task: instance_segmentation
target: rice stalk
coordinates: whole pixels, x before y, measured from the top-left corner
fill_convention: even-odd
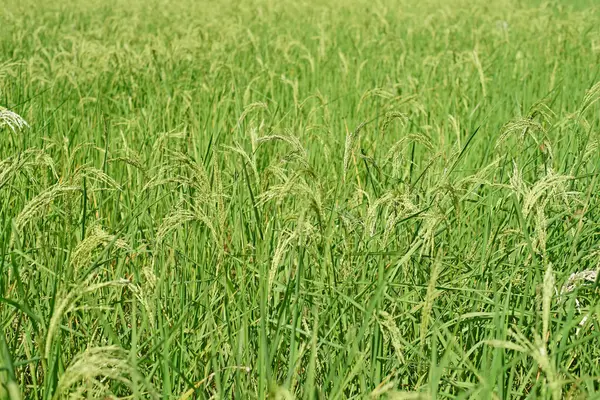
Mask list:
[[[129,280],[121,279],[122,280],[109,281],[93,284],[92,280],[95,276],[91,275],[82,283],[74,287],[63,297],[58,299],[55,306],[50,319],[46,336],[44,350],[44,356],[46,360],[50,360],[50,353],[62,319],[65,315],[73,310],[73,306],[86,295],[108,287],[124,287],[130,284]]]
[[[40,193],[28,202],[24,207],[15,220],[15,224],[18,229],[21,230],[27,225],[33,222],[36,218],[42,214],[53,201],[81,190],[81,188],[77,186],[71,186],[63,183],[59,183],[50,187]]]
[[[94,226],[90,231],[83,241],[78,244],[72,254],[71,259],[71,266],[75,272],[79,270],[84,266],[89,265],[92,259],[93,252],[100,246],[105,247],[114,242],[114,247],[122,250],[131,251],[131,247],[124,240],[106,232],[99,226]]]
[[[542,312],[542,320],[543,324],[542,333],[543,347],[544,345],[543,353],[547,352],[546,345],[550,335],[550,327],[551,305],[553,296],[555,289],[555,279],[554,274],[551,263],[548,263],[544,278],[543,285]]]
[[[432,263],[429,281],[425,298],[423,304],[421,312],[420,337],[421,348],[424,348],[432,310],[435,298],[439,295],[439,291],[437,291],[436,287],[441,267],[441,260],[442,250],[440,249],[437,254],[436,260]]]
[[[346,136],[344,148],[343,165],[343,181],[346,182],[346,175],[350,164],[350,160],[354,157],[359,136],[360,132],[367,123],[363,122],[357,126],[357,128],[353,131],[347,131]]]
[[[57,399],[65,398],[74,399],[100,398],[102,396],[108,396],[112,394],[108,384],[112,381],[117,381],[129,389],[132,394],[140,395],[143,393],[136,393],[138,384],[142,382],[146,388],[145,396],[150,398],[157,399],[158,395],[142,378],[138,371],[127,361],[127,353],[118,346],[104,346],[102,347],[92,347],[76,355],[59,378],[55,393],[52,398]]]
[[[384,311],[379,311],[378,316],[379,316],[378,321],[380,325],[383,329],[382,330],[387,341],[391,343],[394,350],[394,354],[400,363],[405,363],[405,358],[403,354],[403,350],[402,335],[392,315]]]
[[[35,170],[43,167],[48,168],[53,176],[57,179],[56,165],[53,159],[48,154],[41,150],[35,149],[29,149],[17,155],[9,157],[1,161],[0,162],[0,190],[11,181],[21,174],[26,174],[34,183],[36,180],[36,175]]]
[[[581,116],[593,105],[600,100],[600,82],[597,82],[587,91],[584,97],[580,106],[579,112],[579,116]]]
[[[20,116],[14,112],[0,106],[0,129],[6,126],[10,129],[15,133],[29,127],[29,124]]]

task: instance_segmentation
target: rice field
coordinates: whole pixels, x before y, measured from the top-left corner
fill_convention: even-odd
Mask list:
[[[600,399],[600,307],[597,272],[600,267],[600,9],[594,1],[456,0],[216,0],[3,1],[0,15],[0,398],[32,400],[77,399]]]

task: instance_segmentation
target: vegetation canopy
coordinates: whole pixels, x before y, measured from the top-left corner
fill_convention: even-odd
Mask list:
[[[597,398],[600,392],[598,270],[600,266],[600,9],[592,1],[454,0],[247,0],[107,0],[3,0],[0,12],[0,322],[0,397],[15,399],[331,399],[364,398],[378,399]]]

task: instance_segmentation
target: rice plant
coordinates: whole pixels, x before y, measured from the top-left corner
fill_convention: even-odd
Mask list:
[[[232,0],[73,1],[4,0],[0,18],[0,292],[0,398],[45,400],[62,399],[145,399],[274,398],[278,399],[597,398],[600,392],[598,356],[600,239],[598,173],[600,154],[600,8],[590,0],[567,1],[365,0],[302,1]]]

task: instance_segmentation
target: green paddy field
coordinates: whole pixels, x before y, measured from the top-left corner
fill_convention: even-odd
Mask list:
[[[600,399],[600,292],[597,286],[600,255],[600,6],[596,1],[372,0],[132,0],[3,0],[0,11],[0,398],[28,400],[92,399]]]

